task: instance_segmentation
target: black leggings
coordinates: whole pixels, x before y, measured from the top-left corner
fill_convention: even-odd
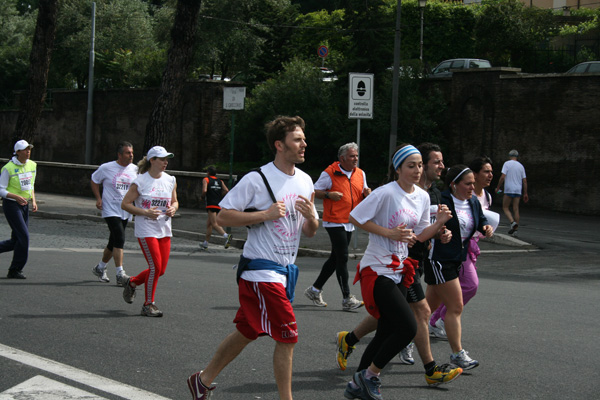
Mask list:
[[[321,290],[335,270],[339,286],[342,292],[343,298],[349,297],[350,293],[348,282],[349,276],[347,267],[348,255],[348,247],[352,236],[352,232],[347,232],[344,227],[334,227],[330,228],[325,228],[330,237],[332,247],[330,256],[324,264],[320,273],[313,285],[317,289]]]
[[[113,248],[117,248],[122,249],[124,245],[125,241],[125,231],[128,221],[127,219],[122,219],[119,217],[106,217],[105,220],[107,223],[110,233],[109,240],[107,246],[106,246],[108,250],[113,251]]]
[[[407,289],[401,284],[397,284],[385,276],[379,276],[376,280],[374,286],[374,300],[380,312],[376,333],[364,352],[357,370],[367,369],[372,362],[378,368],[382,369],[405,347],[409,344],[416,334],[417,326],[415,318],[406,298]]]

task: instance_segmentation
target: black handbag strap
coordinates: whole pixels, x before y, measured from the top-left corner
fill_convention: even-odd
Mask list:
[[[278,202],[277,201],[272,190],[270,185],[266,177],[262,171],[261,172],[261,168],[257,168],[251,170],[259,173],[263,180],[271,198],[274,204],[275,203]]]

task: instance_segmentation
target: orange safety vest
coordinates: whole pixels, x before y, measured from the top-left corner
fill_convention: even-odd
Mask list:
[[[335,223],[349,223],[349,213],[363,200],[364,177],[364,173],[360,168],[356,168],[349,179],[340,169],[340,161],[333,163],[324,170],[330,176],[332,183],[331,191],[341,192],[343,195],[339,201],[334,201],[326,198],[322,200],[324,209],[323,216],[324,221]]]

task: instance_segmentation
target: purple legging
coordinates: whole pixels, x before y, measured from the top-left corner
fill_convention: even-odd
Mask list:
[[[470,239],[467,257],[459,272],[459,280],[462,291],[463,305],[466,305],[475,295],[479,285],[479,281],[475,264],[480,251],[478,244],[478,238],[474,237]],[[430,324],[434,326],[438,319],[445,320],[445,316],[447,310],[445,305],[441,304],[433,313],[430,320]]]

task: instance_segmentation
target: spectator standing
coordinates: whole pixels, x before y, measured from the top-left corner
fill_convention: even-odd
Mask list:
[[[514,149],[509,152],[509,160],[504,163],[502,169],[502,174],[496,188],[497,194],[504,185],[504,192],[502,208],[504,213],[508,219],[510,224],[510,228],[508,234],[516,235],[519,226],[520,218],[519,204],[522,196],[524,203],[527,203],[529,199],[527,182],[525,170],[522,164],[518,161],[519,153]],[[509,209],[512,205],[512,213]]]
[[[102,164],[91,176],[91,188],[96,200],[96,208],[102,211],[102,216],[106,222],[109,230],[109,238],[100,261],[92,270],[93,274],[98,277],[99,281],[107,283],[110,281],[106,272],[107,263],[113,258],[116,269],[116,282],[119,287],[129,278],[126,274],[123,266],[125,235],[126,226],[131,219],[131,214],[121,209],[121,203],[131,184],[137,176],[138,168],[133,162],[134,155],[133,146],[130,142],[122,141],[117,146],[117,160]],[[102,193],[99,192],[102,185]]]
[[[123,200],[121,207],[126,211],[136,216],[135,221],[135,234],[148,264],[148,268],[134,277],[129,278],[124,282],[123,298],[128,303],[132,303],[135,296],[135,287],[143,284],[145,288],[145,300],[140,315],[151,317],[162,317],[163,313],[155,305],[155,292],[159,278],[165,273],[170,254],[172,232],[171,225],[172,219],[179,207],[176,191],[177,187],[175,178],[165,172],[168,164],[168,159],[174,156],[161,146],[153,146],[138,165],[140,174],[133,182]]]
[[[14,155],[10,161],[2,167],[0,175],[0,195],[3,199],[3,212],[12,231],[10,239],[0,242],[0,253],[13,251],[13,258],[7,274],[7,279],[26,279],[23,270],[28,260],[29,239],[28,222],[30,201],[32,206],[32,212],[36,212],[38,209],[35,197],[34,187],[37,165],[34,161],[30,160],[31,150],[34,146],[23,139],[14,144]]]
[[[218,204],[229,190],[223,181],[216,176],[216,168],[210,165],[207,169],[207,176],[203,180],[202,193],[201,198],[205,199],[207,215],[207,223],[205,241],[200,245],[204,249],[208,248],[208,244],[212,234],[212,230],[215,229],[225,240],[224,246],[226,249],[230,246],[232,235],[226,233],[222,227],[217,222],[217,216],[221,208]]]
[[[357,143],[347,143],[339,148],[337,161],[328,166],[321,174],[315,185],[315,197],[323,200],[323,224],[330,238],[332,249],[329,257],[322,267],[321,272],[311,287],[307,288],[304,293],[316,306],[323,307],[328,306],[322,297],[322,291],[325,284],[334,271],[343,296],[342,307],[344,311],[350,311],[361,307],[364,303],[351,294],[348,283],[349,276],[347,267],[348,255],[348,247],[355,227],[349,221],[350,212],[372,191],[367,184],[365,172],[358,167],[359,156]]]
[[[237,328],[223,340],[205,369],[190,376],[186,382],[195,400],[207,400],[214,388],[210,386],[222,369],[238,356],[245,347],[260,336],[269,335],[276,341],[273,357],[273,367],[280,400],[292,400],[292,364],[294,347],[298,340],[298,330],[292,304],[297,274],[295,262],[301,234],[311,237],[315,235],[318,225],[318,215],[313,203],[314,189],[311,178],[295,166],[305,161],[306,141],[304,131],[305,124],[302,118],[297,117],[279,117],[267,124],[267,141],[275,156],[274,161],[261,167],[264,178],[258,173],[247,173],[220,203],[222,209],[216,220],[224,226],[249,226],[248,238],[238,265],[238,278],[240,307],[234,320]]]

